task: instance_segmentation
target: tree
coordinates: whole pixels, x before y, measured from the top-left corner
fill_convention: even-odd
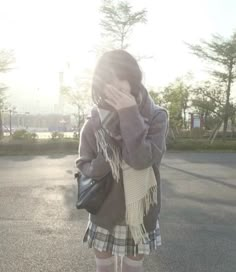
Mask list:
[[[162,106],[164,102],[163,101],[162,94],[161,92],[157,92],[153,90],[151,90],[150,89],[149,94],[153,100],[155,104],[160,105],[158,106]]]
[[[11,64],[13,64],[15,60],[14,58],[14,54],[12,50],[2,49],[0,51],[0,73],[6,72],[7,71],[11,69],[12,69]]]
[[[224,84],[225,104],[224,103],[223,118],[224,125],[223,134],[223,138],[225,138],[227,130],[228,121],[230,117],[230,108],[232,103],[231,94],[231,88],[236,78],[236,31],[228,40],[219,35],[213,35],[210,42],[202,40],[200,44],[194,45],[187,44],[193,54],[202,59],[205,60],[214,65],[210,72],[219,82]]]
[[[209,81],[206,81],[201,84],[193,89],[192,92],[193,97],[192,100],[192,106],[198,113],[204,117],[204,122],[206,129],[211,129],[215,126],[216,122],[218,127],[222,122],[224,110],[225,98],[224,94],[223,87],[219,85],[217,85]]]
[[[112,0],[104,0],[102,6],[100,10],[102,14],[102,18],[100,24],[103,30],[102,35],[109,38],[112,43],[112,47],[119,49],[126,49],[128,46],[128,39],[132,32],[134,27],[139,23],[146,23],[146,18],[147,10],[143,9],[139,11],[133,11],[133,7],[126,1],[117,1],[116,3]]]
[[[3,131],[2,116],[2,112],[4,105],[5,99],[5,95],[4,90],[5,92],[6,87],[2,85],[2,87],[0,84],[0,140],[3,136]]]
[[[14,61],[14,57],[13,52],[12,50],[1,49],[3,50],[0,50],[0,73],[3,73],[9,71],[11,68],[12,70],[11,65]],[[4,137],[3,136],[3,132],[2,115],[2,111],[6,100],[5,91],[7,88],[4,84],[0,82],[0,138]]]
[[[76,119],[77,125],[77,132],[79,133],[84,121],[85,115],[89,110],[90,109],[92,104],[91,100],[91,96],[89,92],[90,86],[91,85],[89,80],[88,79],[84,79],[77,82],[77,87],[73,88],[69,86],[63,86],[62,90],[63,94],[67,99],[67,102],[71,105],[76,108],[76,113],[74,114]]]
[[[170,126],[173,128],[183,128],[181,127],[187,128],[187,123],[186,119],[187,115],[187,110],[189,106],[189,99],[191,87],[184,82],[184,81],[180,79],[176,79],[175,82],[172,83],[164,89],[163,94],[163,99],[165,106],[168,110],[169,112],[170,122]]]

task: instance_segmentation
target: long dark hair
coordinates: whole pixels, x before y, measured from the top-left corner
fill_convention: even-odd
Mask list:
[[[137,100],[139,96],[140,92],[142,88],[142,73],[136,60],[132,55],[127,52],[123,50],[114,50],[104,53],[98,62],[94,72],[92,86],[92,98],[94,103],[99,106],[105,106],[106,103],[104,101],[103,90],[106,84],[108,84],[112,82],[113,77],[114,73],[120,80],[127,80],[131,87],[131,93]]]

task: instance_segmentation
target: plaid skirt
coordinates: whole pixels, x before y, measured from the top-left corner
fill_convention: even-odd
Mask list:
[[[118,225],[110,232],[104,228],[100,227],[89,221],[84,237],[83,242],[85,243],[87,242],[89,248],[94,248],[102,252],[109,252],[113,255],[120,256],[135,256],[139,254],[149,255],[156,250],[161,244],[161,237],[160,233],[159,220],[157,220],[156,226],[155,230],[145,234],[143,241],[136,245],[135,244],[128,226],[122,225]]]

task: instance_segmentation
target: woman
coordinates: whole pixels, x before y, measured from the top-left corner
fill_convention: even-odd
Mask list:
[[[89,216],[88,226],[83,241],[87,242],[89,247],[94,249],[96,261],[96,272],[115,272],[115,256],[122,256],[122,272],[142,272],[144,255],[148,255],[161,245],[161,239],[159,225],[160,201],[160,179],[159,168],[161,160],[166,149],[165,141],[168,127],[168,116],[166,110],[154,104],[142,83],[142,74],[136,60],[127,52],[122,50],[113,50],[104,54],[100,59],[95,70],[92,87],[92,97],[96,106],[92,109],[91,116],[84,125],[81,133],[79,149],[79,157],[76,164],[80,171],[86,176],[99,179],[111,171],[113,178],[111,191],[97,214]]]

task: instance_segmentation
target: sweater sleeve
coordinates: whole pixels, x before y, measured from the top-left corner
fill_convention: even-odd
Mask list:
[[[126,163],[135,169],[143,169],[153,165],[155,163],[159,164],[166,149],[166,138],[168,126],[168,116],[166,110],[159,110],[151,122],[150,126],[146,125],[144,120],[139,111],[137,105],[131,107],[123,109],[118,112],[120,120],[120,125],[121,133],[123,141],[122,150],[123,159],[124,159]]]
[[[81,131],[80,137],[79,150],[79,156],[77,160],[76,161],[76,165],[83,175],[96,179],[100,179],[110,172],[111,170],[108,162],[106,162],[104,157],[101,153],[97,153],[96,148],[96,140],[92,129],[90,126],[89,121],[87,121]]]

